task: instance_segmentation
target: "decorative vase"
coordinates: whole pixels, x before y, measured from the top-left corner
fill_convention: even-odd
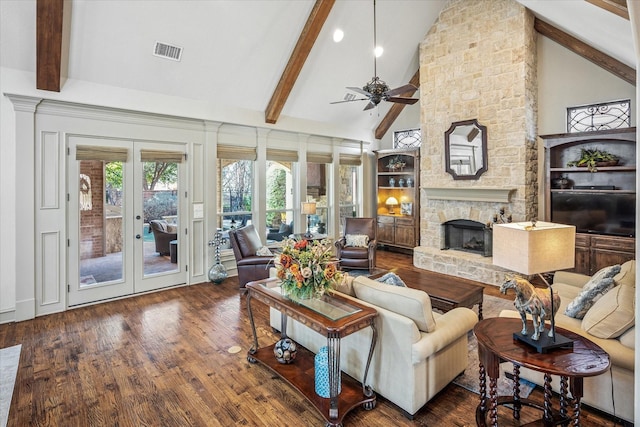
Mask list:
[[[407,187],[412,187],[413,185],[413,180],[410,176],[406,181]]]
[[[400,178],[402,179],[399,179],[398,185],[399,187],[403,187],[405,183],[404,179]]]
[[[274,346],[274,356],[278,362],[284,364],[288,364],[292,363],[295,359],[297,355],[297,345],[294,341],[287,337],[285,337],[276,342]]]
[[[314,358],[314,369],[315,391],[320,397],[326,398],[330,398],[330,390],[328,365],[328,348],[324,346],[319,349],[319,351]],[[338,383],[338,395],[341,391],[341,380]]]
[[[390,187],[394,187],[395,185],[395,180],[392,176],[390,179],[389,177],[389,185]]]

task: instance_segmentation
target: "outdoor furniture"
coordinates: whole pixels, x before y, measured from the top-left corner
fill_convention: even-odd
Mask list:
[[[270,229],[267,235],[267,240],[281,241],[289,237],[293,232],[293,220],[290,224],[282,223],[278,229]]]
[[[150,228],[153,233],[157,252],[161,255],[170,255],[170,242],[173,240],[177,240],[177,226],[168,224],[166,220],[150,220]]]

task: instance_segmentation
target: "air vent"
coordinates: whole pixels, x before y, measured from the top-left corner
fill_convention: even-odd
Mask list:
[[[160,57],[176,61],[180,61],[183,48],[176,46],[160,42],[156,42],[154,49],[154,55]]]

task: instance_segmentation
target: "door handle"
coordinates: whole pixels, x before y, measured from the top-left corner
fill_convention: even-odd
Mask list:
[[[141,218],[140,214],[139,216],[138,214],[136,217],[137,220],[140,220]]]
[[[140,234],[136,234],[135,238],[136,236],[136,239],[141,239],[141,235]]]

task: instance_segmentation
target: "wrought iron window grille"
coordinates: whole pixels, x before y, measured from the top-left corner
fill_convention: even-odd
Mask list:
[[[596,131],[623,128],[631,127],[631,103],[629,99],[571,107],[567,107],[567,133]]]

